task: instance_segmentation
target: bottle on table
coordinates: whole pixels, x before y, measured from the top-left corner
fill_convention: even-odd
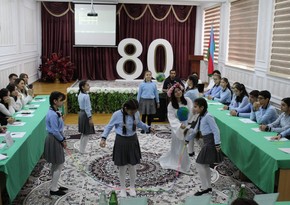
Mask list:
[[[99,198],[99,205],[108,205],[107,198],[104,190],[102,190]]]
[[[229,190],[229,193],[227,201],[227,205],[231,205],[232,203],[236,198],[236,194],[235,190],[236,186],[233,184],[232,184]]]
[[[246,195],[245,184],[241,184],[241,187],[238,194],[238,198],[246,198]]]
[[[118,205],[118,202],[116,192],[113,190],[111,193],[111,195],[109,201],[109,205]]]

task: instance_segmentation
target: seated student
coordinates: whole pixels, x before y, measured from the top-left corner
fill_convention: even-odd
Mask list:
[[[15,82],[16,90],[22,95],[23,105],[25,105],[31,101],[32,101],[33,97],[33,91],[30,89],[26,90],[25,85],[25,81],[22,79],[19,78],[15,80]]]
[[[14,73],[11,73],[8,78],[9,78],[9,84],[6,86],[10,85],[14,85],[15,80],[18,78],[18,75]]]
[[[258,97],[258,102],[256,102],[253,104],[253,108],[251,112],[250,119],[260,124],[269,124],[273,122],[277,119],[277,113],[275,108],[271,105],[270,104],[271,95],[269,91],[265,90],[261,91],[260,90]]]
[[[221,77],[220,75],[215,75],[214,74],[213,79],[215,83],[214,85],[211,89],[204,93],[204,97],[210,96],[208,95],[214,96],[222,89],[220,85]]]
[[[16,86],[14,84],[12,85],[9,84],[7,87],[8,91],[9,89],[10,94],[11,104],[15,111],[19,111],[21,110],[23,106],[22,95],[16,90]]]
[[[185,91],[184,97],[185,96],[190,98],[193,103],[195,99],[199,97],[199,92],[197,88],[198,78],[194,75],[190,75],[188,78],[187,83],[188,85]]]
[[[222,78],[221,81],[220,86],[223,88],[214,96],[209,95],[207,98],[210,100],[212,100],[217,101],[226,105],[229,105],[231,103],[232,93],[230,86],[230,84],[227,78]]]
[[[251,111],[253,107],[253,103],[257,102],[258,98],[259,91],[258,90],[254,90],[249,93],[249,103],[244,107],[239,109],[233,110],[230,111],[230,115],[233,116],[241,117],[246,118],[250,118]]]
[[[284,137],[290,140],[290,128],[288,128],[288,129],[278,134],[278,135],[270,138],[273,140],[279,140]]]
[[[21,73],[19,76],[19,78],[24,80],[25,84],[25,89],[28,90],[33,88],[33,85],[32,84],[28,84],[28,80],[29,78],[27,74],[25,73]]]
[[[11,104],[11,102],[8,89],[4,88],[0,90],[0,124],[3,125],[7,125],[7,123],[12,124],[15,120],[11,117],[15,112]]]
[[[221,76],[221,74],[219,70],[214,70],[212,74],[212,78],[211,76],[208,86],[204,89],[205,92],[211,89],[215,84],[215,83],[213,79],[213,77],[217,75]]]
[[[200,80],[197,72],[193,72],[192,75],[196,76],[198,80],[198,84],[202,84],[202,81]]]
[[[234,89],[235,97],[236,95],[234,102],[233,100],[229,106],[225,105],[223,108],[223,109],[228,110],[233,110],[240,109],[246,106],[249,102],[248,98],[248,94],[244,85],[239,83],[237,84],[236,84]]]
[[[270,124],[265,125],[263,124],[259,126],[260,130],[263,131],[276,132],[280,133],[290,128],[290,99],[289,97],[287,98],[283,98],[281,102],[281,112],[282,112],[276,120]]]

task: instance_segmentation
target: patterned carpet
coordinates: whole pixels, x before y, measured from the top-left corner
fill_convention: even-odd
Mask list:
[[[50,171],[50,165],[41,159],[33,171],[30,177],[13,203],[13,204],[36,205],[46,204],[67,205],[77,204],[84,205],[93,205],[98,204],[99,193],[104,189],[108,197],[114,186],[115,188],[119,186],[117,167],[112,163],[112,151],[114,139],[114,133],[112,132],[107,141],[107,147],[102,150],[99,146],[100,136],[103,130],[103,126],[96,126],[96,134],[91,136],[88,146],[90,154],[80,155],[78,151],[80,134],[77,131],[76,125],[66,126],[65,135],[69,138],[65,166],[61,174],[60,185],[70,188],[66,195],[59,197],[49,195],[49,187],[51,178]],[[138,136],[141,148],[142,156],[142,162],[137,168],[137,180],[136,184],[137,190],[137,196],[146,196],[149,200],[149,204],[180,204],[184,201],[186,197],[191,196],[200,189],[200,181],[195,166],[195,159],[192,157],[191,166],[192,176],[181,174],[176,178],[175,171],[162,169],[157,161],[162,154],[168,151],[170,144],[170,133],[168,125],[154,125],[157,131],[157,134],[142,134],[138,132]],[[212,185],[213,189],[212,198],[212,202],[218,203],[222,203],[226,201],[229,186],[235,184],[238,189],[241,183],[238,179],[238,169],[225,157],[225,161],[212,169]],[[246,190],[249,197],[253,197],[254,193],[263,193],[251,183],[242,182],[246,184]],[[198,141],[195,148],[198,153],[201,144]],[[127,179],[128,185],[129,187],[129,179]]]

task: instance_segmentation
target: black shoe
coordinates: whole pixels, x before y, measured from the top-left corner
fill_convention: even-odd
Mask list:
[[[68,189],[68,188],[60,186],[59,189],[59,190],[63,191],[67,191]]]
[[[64,191],[60,190],[56,191],[50,191],[50,195],[53,195],[62,196],[66,194]]]
[[[147,131],[146,134],[150,134],[151,132],[152,131]]]
[[[190,155],[188,156],[193,157],[195,154],[195,152],[193,152],[188,154]]]
[[[193,195],[198,196],[200,196],[204,194],[208,193],[212,191],[212,188],[208,188],[208,189],[197,192]]]
[[[143,130],[141,130],[141,134],[144,134],[146,132]]]

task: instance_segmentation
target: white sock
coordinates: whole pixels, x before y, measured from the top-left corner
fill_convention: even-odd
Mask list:
[[[126,165],[124,166],[119,166],[119,178],[120,182],[121,190],[126,190],[126,186],[125,182],[126,176],[127,167]]]
[[[190,140],[187,146],[188,153],[193,153],[194,151],[194,139],[193,139],[191,140]]]
[[[64,165],[65,164],[52,164],[51,169],[52,175],[51,186],[50,190],[53,191],[58,191],[58,182],[62,169]]]
[[[129,165],[129,169],[130,183],[130,188],[135,188],[136,175],[137,175],[136,165]]]
[[[210,188],[211,188],[211,173],[210,168],[208,164],[202,164],[196,163],[196,167],[198,171],[200,178],[202,186],[203,191],[204,190]]]
[[[82,134],[80,141],[80,148],[79,146],[80,153],[85,153],[85,149],[87,145],[89,140],[89,136],[87,135]]]

